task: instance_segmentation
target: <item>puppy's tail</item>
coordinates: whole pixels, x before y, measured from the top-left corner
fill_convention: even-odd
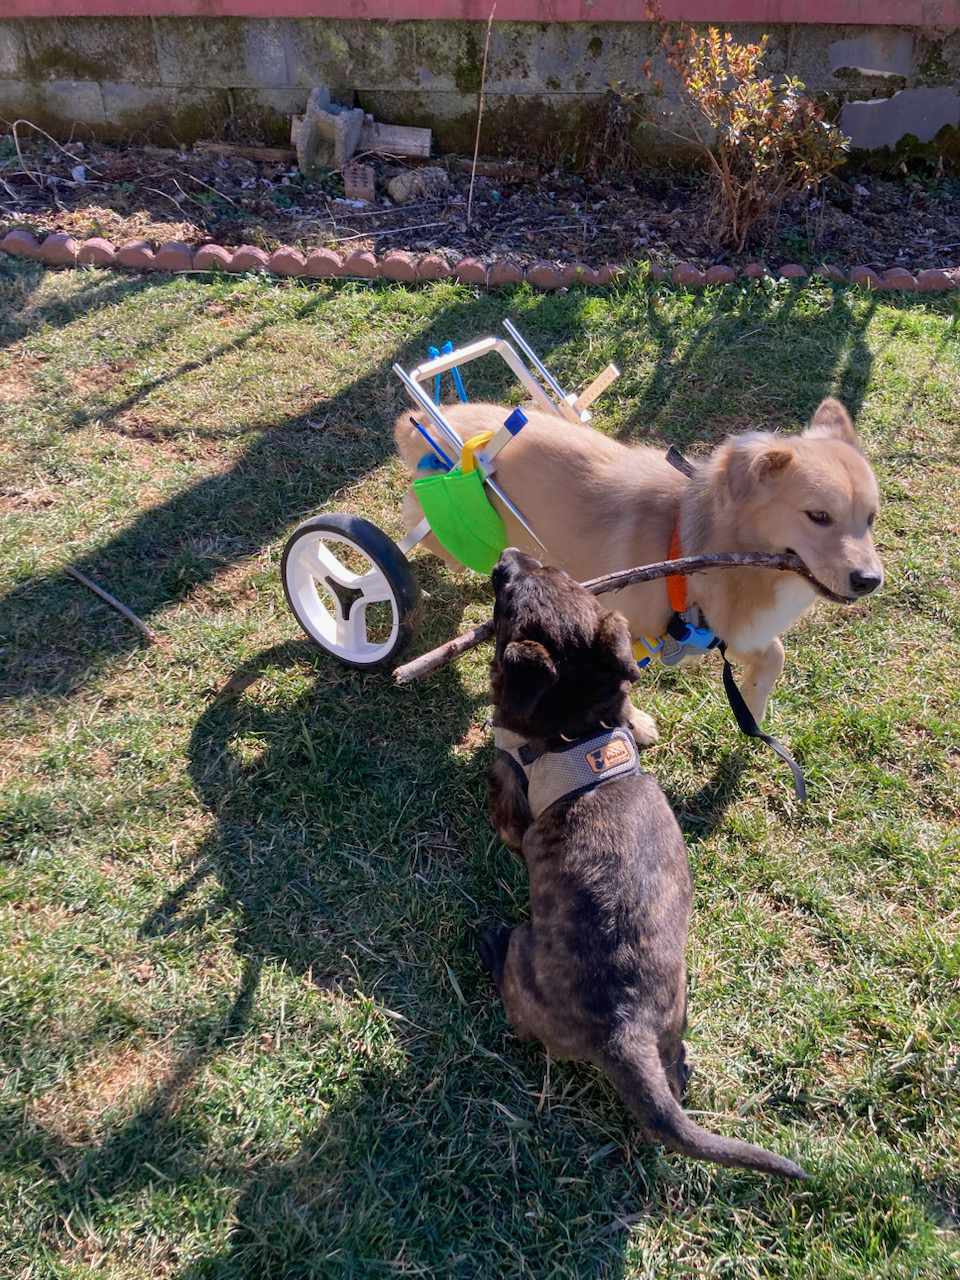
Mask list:
[[[744,1168],[792,1179],[805,1179],[809,1176],[795,1163],[753,1144],[711,1133],[696,1123],[684,1112],[671,1091],[656,1044],[650,1042],[612,1050],[599,1062],[650,1139],[691,1158],[712,1162],[725,1166]]]

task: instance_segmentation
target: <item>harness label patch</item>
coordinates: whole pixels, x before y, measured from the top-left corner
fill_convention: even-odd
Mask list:
[[[592,750],[585,754],[585,759],[593,773],[598,774],[631,761],[633,757],[629,746],[624,740],[617,738],[603,746]]]

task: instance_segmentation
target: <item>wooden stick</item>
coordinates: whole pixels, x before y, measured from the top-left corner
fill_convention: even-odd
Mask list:
[[[620,376],[620,370],[615,364],[611,363],[581,392],[574,402],[574,408],[580,411],[585,409],[608,388],[613,381]]]
[[[797,573],[812,583],[819,593],[836,602],[846,603],[845,598],[832,592],[816,580],[799,557],[791,553],[725,553],[713,555],[689,556],[620,571],[583,582],[582,586],[593,594],[601,594],[619,590],[636,583],[650,581],[670,576],[686,576],[710,569],[753,567]],[[430,673],[491,637],[495,628],[491,620],[394,669],[394,680],[399,684],[407,684]]]
[[[111,594],[73,567],[68,567],[65,571],[66,575],[75,579],[102,599],[131,623],[146,639],[149,644],[160,643],[159,637],[137,616]]]
[[[484,48],[483,53],[480,84],[478,96],[478,109],[475,142],[466,214],[466,226],[470,227],[472,220],[473,199],[484,106],[484,96],[488,54],[492,25],[496,9],[496,0],[494,0],[487,22]]]

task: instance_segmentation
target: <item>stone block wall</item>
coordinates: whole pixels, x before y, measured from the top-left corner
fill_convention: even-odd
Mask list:
[[[3,0],[0,23],[0,119],[28,118],[55,134],[187,143],[203,138],[232,137],[247,141],[286,142],[290,116],[303,110],[309,88],[324,82],[341,101],[363,107],[385,122],[430,126],[439,151],[472,150],[485,23],[435,16],[396,21],[335,15],[357,10],[348,0],[257,5],[253,0],[171,0]],[[729,21],[739,13],[790,13],[792,0],[719,0],[694,6],[697,16],[710,9],[740,40],[771,36],[767,65],[773,73],[797,75],[840,114],[841,124],[859,148],[896,147],[904,138],[957,150],[960,131],[960,0],[876,0],[869,23]],[[641,63],[658,55],[655,29],[641,21],[510,21],[495,22],[488,61],[483,150],[543,155],[559,161],[593,143],[608,86],[617,81],[646,90]],[[367,1],[367,11],[432,13],[470,9],[469,0]],[[809,0],[798,9],[813,17],[867,11],[857,0]],[[574,0],[508,0],[504,12],[565,12]],[[180,16],[167,12],[232,8],[294,16]],[[672,114],[670,92],[643,102],[653,121]],[[576,0],[576,12],[623,13],[626,6],[599,0],[589,7]],[[653,150],[666,145],[666,136],[651,128],[646,139]],[[298,11],[320,7],[334,16],[295,16]],[[96,17],[58,11],[108,10]],[[897,13],[914,24],[892,22]]]

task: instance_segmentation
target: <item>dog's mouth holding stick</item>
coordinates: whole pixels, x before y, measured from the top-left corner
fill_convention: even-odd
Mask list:
[[[632,584],[675,576],[686,576],[711,569],[755,567],[795,573],[810,582],[820,596],[835,603],[852,604],[852,598],[834,592],[816,579],[799,556],[792,552],[780,553],[730,553],[689,556],[624,570],[586,581],[581,586],[595,595],[619,590]],[[436,648],[396,668],[393,673],[395,682],[401,685],[416,681],[493,637],[494,623],[491,619]]]

